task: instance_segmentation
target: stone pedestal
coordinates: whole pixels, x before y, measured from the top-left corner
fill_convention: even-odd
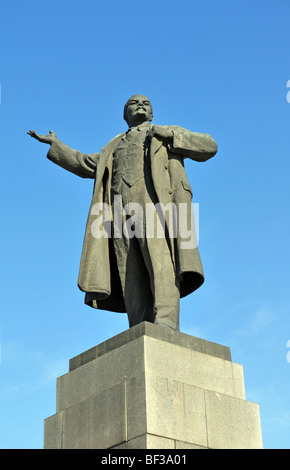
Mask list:
[[[70,360],[70,371],[57,379],[57,397],[56,414],[46,419],[44,429],[44,449],[183,449],[210,448],[214,449],[239,448],[262,448],[262,441],[259,408],[257,404],[246,401],[242,366],[232,362],[229,348],[149,323],[144,322],[110,339]]]

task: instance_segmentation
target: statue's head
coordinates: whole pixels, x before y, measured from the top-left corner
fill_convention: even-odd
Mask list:
[[[123,116],[129,127],[140,124],[146,121],[152,121],[153,117],[153,113],[151,104],[148,98],[144,95],[133,95],[126,103],[124,107],[124,114]]]

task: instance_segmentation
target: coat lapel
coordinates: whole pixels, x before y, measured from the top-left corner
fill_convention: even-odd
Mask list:
[[[151,158],[153,158],[155,154],[159,151],[163,144],[163,142],[154,137],[152,137],[151,141],[150,152]]]

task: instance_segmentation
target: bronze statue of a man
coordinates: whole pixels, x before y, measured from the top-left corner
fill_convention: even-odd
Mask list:
[[[217,151],[217,144],[209,134],[194,133],[178,126],[162,126],[150,124],[153,118],[152,105],[145,95],[134,95],[125,103],[124,118],[128,125],[128,130],[112,139],[99,153],[84,154],[69,147],[58,139],[53,130],[47,135],[38,135],[34,130],[27,133],[40,141],[51,145],[47,156],[50,160],[76,175],[95,180],[94,191],[88,218],[81,259],[78,286],[85,294],[85,303],[95,308],[118,312],[127,312],[130,327],[145,320],[179,330],[179,300],[200,287],[205,280],[197,244],[187,243],[188,232],[185,228],[192,225],[192,192],[184,168],[184,159],[189,158],[201,162],[213,157]],[[158,219],[163,223],[158,234],[151,224]],[[146,209],[154,207],[153,218],[148,215],[153,213]],[[172,231],[172,213],[176,222]],[[172,209],[170,218],[167,212],[168,207]]]

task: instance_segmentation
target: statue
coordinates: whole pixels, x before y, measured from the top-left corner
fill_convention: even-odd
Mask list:
[[[206,161],[217,153],[217,145],[214,139],[207,134],[195,133],[175,125],[163,126],[152,124],[153,112],[149,99],[143,95],[134,95],[125,103],[124,118],[128,125],[128,130],[112,139],[99,153],[84,154],[71,148],[59,140],[53,130],[47,135],[39,135],[31,129],[28,134],[39,141],[50,145],[48,159],[78,176],[95,180],[94,191],[85,234],[78,281],[78,286],[85,294],[85,303],[92,307],[104,310],[127,313],[130,327],[144,321],[160,324],[179,331],[179,312],[180,298],[193,292],[204,283],[204,275],[197,244],[193,242],[194,226],[192,204],[192,190],[185,173],[184,159],[188,158],[200,162]]]

